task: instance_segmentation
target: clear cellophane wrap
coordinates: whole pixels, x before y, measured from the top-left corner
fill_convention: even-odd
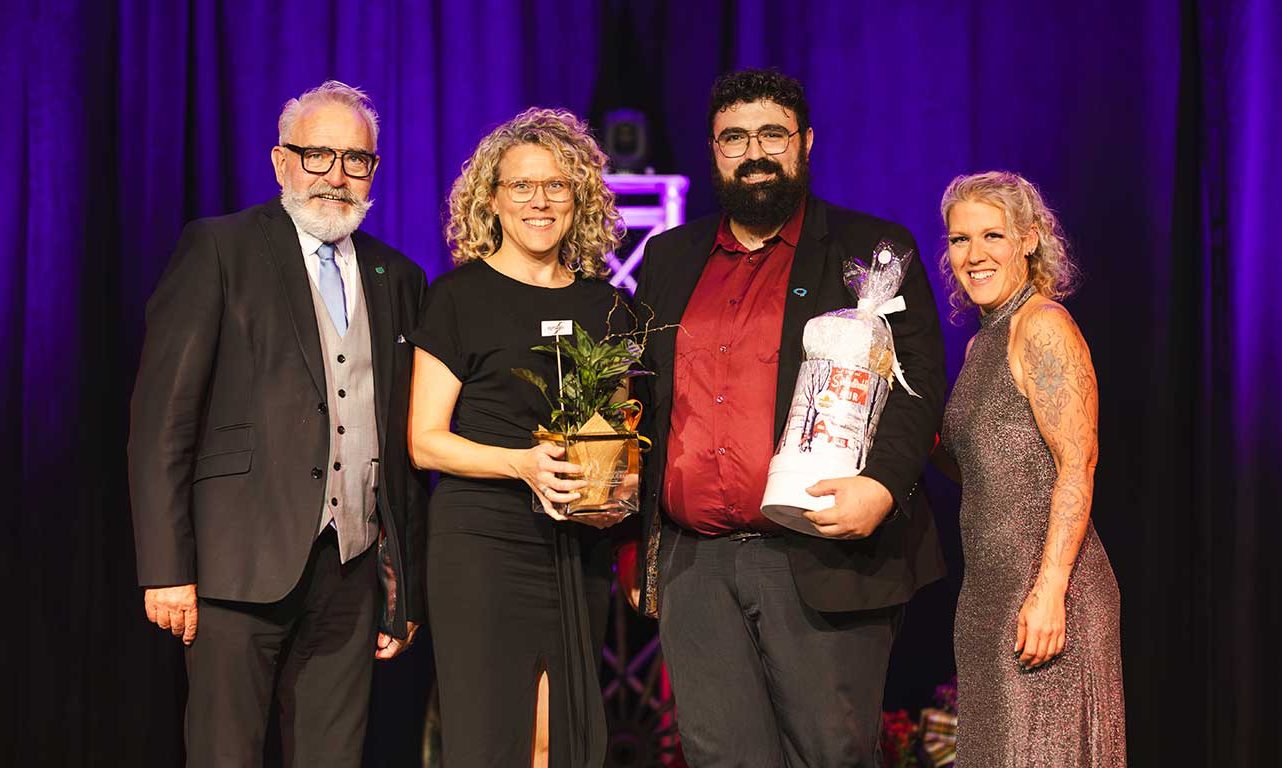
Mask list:
[[[885,316],[905,307],[898,293],[913,251],[890,241],[881,241],[865,264],[850,258],[843,270],[846,284],[858,304],[809,319],[803,333],[804,353],[785,428],[771,463],[762,510],[766,516],[787,527],[807,533],[817,533],[801,513],[832,505],[832,497],[812,497],[804,490],[820,480],[857,475],[864,469],[883,407],[896,380],[905,383],[897,367],[892,332]]]

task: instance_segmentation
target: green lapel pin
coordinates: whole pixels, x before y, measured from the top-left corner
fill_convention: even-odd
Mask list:
[[[385,274],[385,267],[381,265],[375,266],[375,272],[380,275]]]

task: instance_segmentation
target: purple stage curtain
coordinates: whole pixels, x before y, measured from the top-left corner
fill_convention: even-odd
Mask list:
[[[1037,182],[1060,213],[1087,280],[1068,304],[1090,342],[1101,384],[1101,454],[1094,516],[1121,583],[1131,765],[1262,765],[1279,682],[1270,642],[1279,635],[1279,436],[1282,432],[1282,261],[1271,251],[1282,198],[1273,188],[1282,176],[1282,11],[1274,0],[912,2],[713,0],[451,0],[386,2],[273,0],[53,0],[7,6],[0,29],[0,66],[10,107],[0,111],[0,143],[11,162],[0,183],[0,340],[9,357],[1,376],[0,481],[11,497],[0,551],[8,609],[3,648],[12,705],[0,722],[0,754],[16,765],[176,766],[181,760],[182,663],[176,643],[145,623],[134,571],[123,453],[144,305],[185,221],[238,209],[276,194],[268,157],[284,100],[331,76],[367,88],[382,114],[381,155],[368,227],[438,275],[449,263],[440,232],[441,206],[459,165],[489,127],[529,105],[563,106],[596,119],[615,106],[643,109],[650,117],[657,171],[691,175],[690,215],[713,210],[705,123],[707,90],[717,73],[745,65],[775,65],[807,83],[816,135],[812,160],[816,191],[834,202],[902,221],[915,232],[931,271],[944,243],[936,204],[947,181],[956,174],[993,168],[1015,169]],[[956,490],[932,476],[930,486],[953,574],[912,603],[893,661],[887,705],[918,707],[951,671],[951,612],[962,568],[956,531]],[[379,668],[369,764],[399,765],[415,751],[427,660],[420,654]],[[945,327],[954,375],[974,321]]]
[[[1282,573],[1277,552],[1282,540],[1282,456],[1277,447],[1282,434],[1282,261],[1274,249],[1282,216],[1282,98],[1282,5],[1272,0],[1244,0],[1232,3],[1200,3],[1185,12],[1195,18],[1196,47],[1186,38],[1186,53],[1187,98],[1196,105],[1199,121],[1187,139],[1197,150],[1180,153],[1188,175],[1197,180],[1184,186],[1184,218],[1174,228],[1191,258],[1183,262],[1187,301],[1171,306],[1170,326],[1178,327],[1195,313],[1203,331],[1190,352],[1175,352],[1165,361],[1174,375],[1191,361],[1197,376],[1193,409],[1184,410],[1176,403],[1177,422],[1188,426],[1197,443],[1160,481],[1174,485],[1176,508],[1187,510],[1192,545],[1187,558],[1197,575],[1187,614],[1177,617],[1192,634],[1191,670],[1206,670],[1198,692],[1215,708],[1215,716],[1201,724],[1202,755],[1209,765],[1252,765],[1271,760],[1264,744],[1276,741],[1276,725],[1262,714],[1275,706],[1282,681],[1276,661],[1276,639],[1282,631]],[[1166,658],[1185,649],[1180,639],[1163,637],[1163,642],[1134,651]],[[1167,681],[1168,701],[1200,676],[1193,672],[1180,684]],[[1160,665],[1154,657],[1142,663]]]

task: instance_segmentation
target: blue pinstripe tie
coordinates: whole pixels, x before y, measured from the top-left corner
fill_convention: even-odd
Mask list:
[[[320,259],[318,282],[319,291],[335,327],[340,337],[344,335],[348,326],[343,279],[335,258],[335,246],[330,243],[323,243],[318,249],[317,253]]]

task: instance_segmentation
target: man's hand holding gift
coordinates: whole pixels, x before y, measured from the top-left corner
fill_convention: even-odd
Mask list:
[[[890,514],[894,507],[894,499],[888,489],[878,481],[860,475],[819,481],[805,490],[814,497],[834,496],[834,506],[821,510],[807,511],[803,514],[815,527],[818,532],[825,537],[841,539],[860,539],[871,535]]]

